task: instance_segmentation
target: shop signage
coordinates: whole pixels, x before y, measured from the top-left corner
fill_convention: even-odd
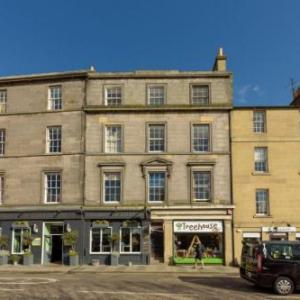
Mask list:
[[[262,232],[279,232],[283,233],[292,232],[296,232],[296,227],[287,226],[285,227],[262,227]]]
[[[35,237],[37,238],[34,238],[32,242],[32,246],[41,246],[41,238],[39,237]]]
[[[223,226],[221,221],[175,221],[174,224],[174,232],[184,232],[188,233],[205,232],[223,232]]]

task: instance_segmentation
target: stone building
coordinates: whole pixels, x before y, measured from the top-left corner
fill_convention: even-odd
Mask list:
[[[299,107],[288,106],[284,107],[247,107],[235,108],[231,114],[232,162],[233,201],[235,206],[234,215],[234,259],[239,262],[241,253],[242,241],[269,240],[294,240],[300,238],[300,222],[299,218],[300,210],[299,204],[300,198],[299,172],[300,168],[300,120]]]
[[[81,263],[90,263],[97,258],[102,263],[109,263],[114,253],[118,253],[119,263],[147,264],[159,261],[167,263],[172,259],[179,263],[192,263],[191,244],[200,239],[207,250],[206,263],[229,264],[232,260],[232,214],[229,127],[229,113],[232,107],[232,74],[226,70],[226,57],[220,48],[212,71],[198,72],[164,71],[142,71],[115,73],[99,73],[93,69],[86,71],[6,77],[0,78],[0,217],[2,233],[10,238],[10,252],[22,255],[24,251],[22,240],[25,232],[31,232],[34,239],[31,247],[36,263],[67,262],[68,249],[61,241],[63,232],[75,230],[79,232],[79,239],[76,246]]]
[[[230,181],[229,111],[232,105],[232,74],[226,71],[226,58],[221,51],[217,57],[213,71],[203,72],[159,71],[141,71],[122,73],[94,73],[89,75],[85,108],[86,118],[86,141],[85,188],[84,203],[91,222],[101,209],[101,216],[109,221],[113,231],[125,236],[120,245],[120,262],[146,263],[160,261],[167,263],[172,257],[179,263],[193,262],[189,248],[196,236],[203,242],[207,249],[207,263],[230,263],[232,259],[232,210]],[[139,226],[131,229],[123,229],[123,223],[128,218],[134,219]],[[94,258],[107,259],[104,254],[100,254],[100,247],[95,246],[97,251],[90,251],[88,260]],[[95,229],[95,239],[100,231]],[[90,237],[94,233],[91,227]]]
[[[0,77],[0,182],[1,189],[0,196],[1,204],[0,209],[1,231],[3,235],[7,235],[10,239],[9,251],[13,254],[24,254],[23,236],[25,232],[31,232],[34,239],[31,249],[36,263],[59,262],[66,260],[67,250],[63,247],[61,239],[63,232],[68,228],[79,229],[81,217],[81,209],[83,205],[84,161],[84,116],[83,109],[86,72],[42,74],[24,76]]]

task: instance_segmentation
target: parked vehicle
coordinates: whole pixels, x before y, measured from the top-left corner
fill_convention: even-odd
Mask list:
[[[258,243],[245,243],[242,250],[240,272],[241,277],[261,287],[273,288],[273,291],[281,295],[287,295],[292,293],[296,289],[300,289],[300,242],[288,241],[266,241]]]

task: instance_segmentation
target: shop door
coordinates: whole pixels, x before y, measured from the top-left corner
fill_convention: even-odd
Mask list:
[[[62,263],[63,253],[63,243],[62,239],[63,231],[63,224],[53,223],[54,224],[49,223],[45,223],[47,224],[44,224],[44,242],[43,259],[43,263],[57,263],[61,264]]]
[[[151,226],[151,263],[159,263],[163,262],[164,252],[164,239],[163,224],[161,223],[152,223]]]

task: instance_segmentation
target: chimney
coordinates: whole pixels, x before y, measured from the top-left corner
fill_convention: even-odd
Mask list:
[[[95,68],[92,64],[89,69],[89,71],[94,72],[95,72]]]
[[[213,71],[217,71],[226,72],[226,69],[227,57],[223,52],[223,48],[219,48],[218,50],[218,54],[217,54],[213,68]]]
[[[300,106],[300,88],[299,86],[293,94],[293,99],[290,105],[293,106]]]

